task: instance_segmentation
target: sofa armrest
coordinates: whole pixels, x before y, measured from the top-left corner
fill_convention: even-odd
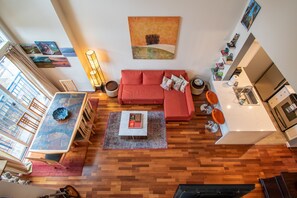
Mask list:
[[[191,91],[189,83],[186,87],[185,91],[187,106],[189,114],[192,119],[193,116],[195,111],[194,104]]]
[[[119,104],[123,104],[122,97],[123,87],[122,80],[120,80],[119,88],[118,93],[118,102]]]
[[[185,91],[187,106],[190,119],[191,118],[193,117],[195,110],[194,104],[191,91],[190,86],[190,84],[188,84],[186,87]],[[190,82],[189,78],[186,72],[184,75],[185,80],[188,80],[186,81]]]

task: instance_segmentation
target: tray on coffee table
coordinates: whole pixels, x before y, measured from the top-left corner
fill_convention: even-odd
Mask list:
[[[143,115],[140,113],[130,113],[129,117],[128,128],[133,129],[141,128],[143,127],[143,123],[142,119]]]

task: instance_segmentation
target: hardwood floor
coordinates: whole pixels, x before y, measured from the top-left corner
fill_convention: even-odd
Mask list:
[[[171,122],[167,123],[167,133],[168,149],[162,150],[103,150],[102,147],[104,135],[109,113],[126,109],[141,110],[161,110],[164,108],[160,105],[119,105],[116,98],[108,98],[105,94],[99,93],[93,93],[90,97],[100,97],[98,109],[99,114],[96,120],[95,130],[96,134],[90,138],[93,143],[89,147],[82,176],[68,177],[31,177],[34,186],[35,185],[57,189],[66,185],[74,185],[83,197],[157,197],[161,198],[166,197],[172,197],[176,189],[178,184],[184,183],[203,184],[234,184],[252,183],[256,184],[256,189],[244,197],[265,197],[257,178],[273,177],[271,176],[279,175],[281,171],[288,171],[292,172],[297,171],[297,154],[296,150],[290,150],[283,145],[274,146],[258,145],[242,145],[238,146],[216,145],[213,143],[220,137],[205,130],[203,125],[210,118],[199,111],[199,107],[205,100],[204,95],[198,96],[194,96],[194,101],[196,109],[196,116],[189,122]]]

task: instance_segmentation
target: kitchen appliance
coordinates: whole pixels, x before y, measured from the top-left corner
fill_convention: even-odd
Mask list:
[[[287,81],[278,69],[275,64],[272,64],[270,67],[263,75],[255,84],[255,88],[256,88],[260,96],[263,101],[266,101],[280,89],[283,85],[287,84]]]
[[[290,85],[285,85],[284,87],[279,90],[281,91],[279,91],[272,97],[268,100],[268,103],[271,108],[273,108],[285,99],[285,98],[289,97],[290,94],[296,93]]]
[[[290,95],[272,109],[272,113],[281,130],[284,131],[297,124],[297,94],[292,94]]]

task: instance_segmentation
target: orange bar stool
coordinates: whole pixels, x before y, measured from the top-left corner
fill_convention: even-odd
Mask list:
[[[225,119],[223,113],[219,109],[215,108],[211,111],[213,121],[208,121],[206,125],[205,124],[205,128],[209,130],[214,133],[218,131],[219,127],[218,123],[219,124],[223,124],[225,123]]]
[[[205,104],[207,103],[201,105],[200,108],[201,112],[203,112],[207,114],[211,114],[212,110],[214,105],[218,103],[218,98],[216,94],[212,91],[208,90],[206,93],[206,97],[208,104]]]

